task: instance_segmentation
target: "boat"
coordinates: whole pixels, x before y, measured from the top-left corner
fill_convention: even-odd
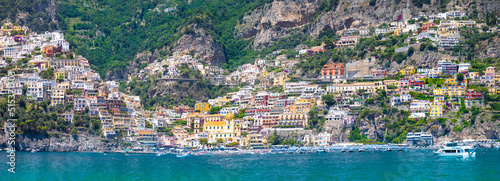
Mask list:
[[[125,156],[129,156],[130,155],[126,153]]]
[[[183,158],[189,156],[189,153],[179,153],[181,154],[176,154],[176,157],[181,158]]]
[[[359,148],[358,151],[359,152],[364,152],[364,149],[363,148]]]
[[[36,153],[37,151],[36,150],[32,150],[31,153]]]
[[[475,150],[472,146],[458,145],[458,143],[448,143],[440,149],[433,153],[437,156],[440,157],[447,157],[464,158],[475,157]]]

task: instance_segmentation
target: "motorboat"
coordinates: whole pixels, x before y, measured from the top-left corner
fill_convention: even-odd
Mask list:
[[[181,154],[176,154],[176,157],[181,158],[187,157],[191,155],[188,153],[179,153]]]
[[[440,157],[447,157],[466,158],[475,157],[476,153],[475,154],[475,150],[472,146],[458,145],[458,143],[448,143],[440,149],[433,153],[437,156]]]

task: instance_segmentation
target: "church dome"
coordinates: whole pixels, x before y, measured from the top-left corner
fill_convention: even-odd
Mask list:
[[[225,117],[226,120],[230,120],[234,119],[234,115],[233,114],[229,112],[229,113],[226,114]]]

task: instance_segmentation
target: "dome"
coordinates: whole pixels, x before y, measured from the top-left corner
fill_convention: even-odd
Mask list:
[[[228,113],[225,115],[225,119],[228,120],[234,119],[234,115],[233,114],[229,112],[230,113]]]

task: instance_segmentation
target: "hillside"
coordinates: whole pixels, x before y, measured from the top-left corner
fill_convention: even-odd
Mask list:
[[[102,1],[74,0],[38,0],[34,3],[5,1],[1,3],[9,11],[2,11],[0,19],[10,19],[28,26],[33,30],[39,32],[58,29],[63,31],[75,52],[88,58],[92,67],[105,77],[123,79],[127,77],[128,72],[123,71],[136,57],[137,53],[145,51],[155,52],[160,56],[150,58],[157,59],[170,55],[175,51],[193,54],[206,63],[220,66],[226,69],[233,70],[244,63],[253,62],[255,58],[277,49],[290,49],[300,44],[317,44],[327,39],[335,40],[342,31],[351,27],[377,26],[382,21],[395,20],[400,13],[404,20],[421,11],[430,13],[456,9],[467,10],[472,17],[482,17],[491,12],[498,12],[498,4],[492,1],[479,2],[473,1],[438,1],[416,0],[401,1],[363,0],[350,1],[336,0],[286,0],[282,1],[262,0],[253,1],[219,0],[212,1],[196,0],[191,1],[173,0],[129,1],[106,0]]]

